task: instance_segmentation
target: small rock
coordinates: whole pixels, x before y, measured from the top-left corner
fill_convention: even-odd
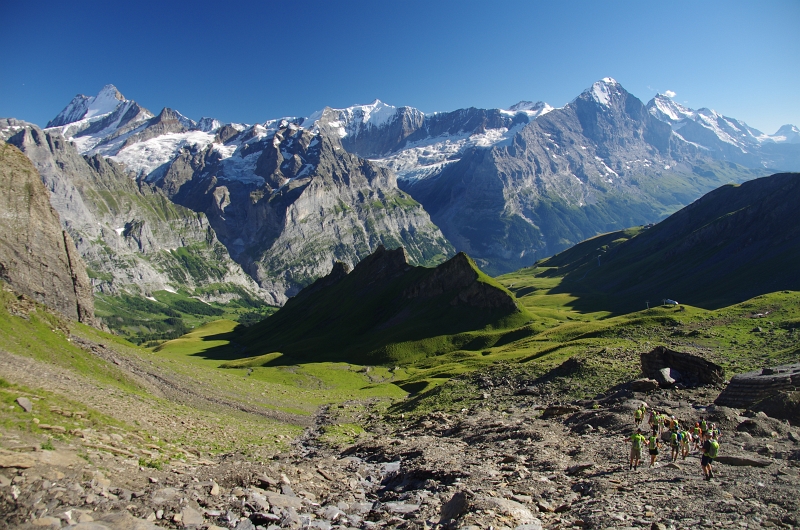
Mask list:
[[[452,519],[456,519],[469,508],[469,495],[465,492],[456,492],[451,499],[444,504],[442,506],[440,514],[440,523],[445,524]]]
[[[537,502],[537,505],[540,511],[544,512],[551,513],[555,511],[555,507],[553,506],[547,501],[543,499],[539,499]]]
[[[572,405],[549,405],[543,412],[541,417],[545,419],[561,415],[571,414],[579,411],[581,409],[579,407]]]
[[[653,379],[646,378],[642,379],[635,380],[631,382],[631,390],[635,392],[649,392],[655,390],[659,388],[658,382]]]
[[[39,527],[44,527],[61,528],[61,520],[55,517],[51,517],[42,517],[33,521],[33,525]]]
[[[714,460],[718,463],[734,466],[768,467],[773,462],[772,461],[753,458],[739,456],[725,455],[720,455]]]
[[[300,509],[303,507],[303,503],[301,499],[297,497],[293,497],[285,495],[277,494],[267,494],[267,500],[271,505],[283,508],[291,508]]]
[[[193,526],[198,527],[204,524],[204,519],[202,514],[196,510],[188,506],[187,506],[182,509],[181,515],[184,526],[189,527]]]
[[[584,462],[568,467],[566,471],[568,475],[573,475],[594,467],[594,463],[590,462]]]
[[[235,528],[235,530],[255,530],[255,526],[250,519],[246,518],[243,518],[238,524]]]
[[[32,410],[32,403],[28,398],[24,397],[17,397],[16,402],[26,413],[30,413]]]
[[[661,523],[653,522],[651,526],[651,530],[667,530],[667,526],[665,524]]]
[[[800,435],[799,435],[793,431],[789,431],[788,435],[788,439],[796,443],[800,442]]]
[[[212,482],[212,486],[210,490],[210,495],[213,496],[218,496],[220,493],[220,489],[219,485],[215,482]]]

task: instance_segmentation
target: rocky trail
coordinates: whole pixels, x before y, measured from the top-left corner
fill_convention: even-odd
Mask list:
[[[495,400],[491,394],[478,406],[453,414],[438,412],[421,417],[381,416],[365,404],[331,406],[320,410],[314,421],[287,451],[266,458],[242,454],[203,455],[177,447],[166,448],[125,432],[82,430],[42,448],[41,437],[4,431],[0,443],[0,528],[146,529],[163,527],[208,529],[331,528],[517,528],[796,528],[800,523],[800,433],[797,428],[763,414],[711,405],[719,390],[708,388],[620,395],[605,400],[562,403],[548,397],[526,395]],[[720,457],[712,481],[703,480],[697,452],[672,464],[663,450],[655,468],[628,469],[628,438],[634,427],[633,412],[642,401],[687,423],[704,416],[722,430]],[[341,422],[359,423],[367,429],[353,444],[337,446],[324,440],[325,426]],[[162,466],[148,467],[162,451],[180,455]]]

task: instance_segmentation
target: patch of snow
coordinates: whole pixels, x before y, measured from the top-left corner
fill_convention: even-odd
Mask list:
[[[106,85],[96,96],[89,98],[86,112],[82,118],[89,119],[96,116],[100,116],[108,114],[114,111],[118,105],[126,101],[124,98],[113,85]]]
[[[400,180],[415,181],[437,173],[446,166],[457,161],[465,150],[471,147],[498,147],[510,144],[514,136],[527,124],[523,123],[510,128],[489,129],[482,133],[475,134],[463,133],[453,135],[449,134],[423,139],[409,144],[402,150],[385,157],[372,159],[372,161],[383,167],[392,169]]]
[[[164,289],[166,291],[175,294],[178,292],[172,288],[168,286],[165,286]]]
[[[120,236],[121,236],[125,229],[124,227],[120,228],[115,228],[114,231]]]
[[[528,116],[531,121],[554,110],[554,108],[548,104],[540,101],[535,103],[524,101],[514,105],[508,109],[499,109],[502,114],[514,116],[520,113],[523,113]]]
[[[609,173],[613,174],[618,177],[620,176],[612,169],[611,169],[601,157],[595,156],[594,158],[601,163],[604,169]]]

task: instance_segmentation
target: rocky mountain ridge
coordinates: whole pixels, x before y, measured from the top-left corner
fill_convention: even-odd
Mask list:
[[[469,257],[461,253],[434,268],[412,266],[403,247],[388,251],[382,246],[351,269],[342,264],[288,301],[276,314],[240,333],[236,341],[246,345],[240,356],[256,356],[264,353],[279,351],[293,359],[305,358],[310,360],[333,359],[374,364],[405,361],[398,345],[404,343],[414,344],[412,355],[417,357],[442,353],[427,351],[425,346],[416,342],[427,338],[479,329],[506,319],[524,320],[529,318],[506,289],[481,273]]]

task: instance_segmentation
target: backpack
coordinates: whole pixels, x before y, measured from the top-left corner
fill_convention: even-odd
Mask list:
[[[716,458],[718,453],[719,447],[719,443],[715,440],[711,440],[709,449],[707,455],[710,458]]]
[[[650,438],[649,445],[649,449],[656,449],[657,447],[657,439],[655,436],[651,436]]]

